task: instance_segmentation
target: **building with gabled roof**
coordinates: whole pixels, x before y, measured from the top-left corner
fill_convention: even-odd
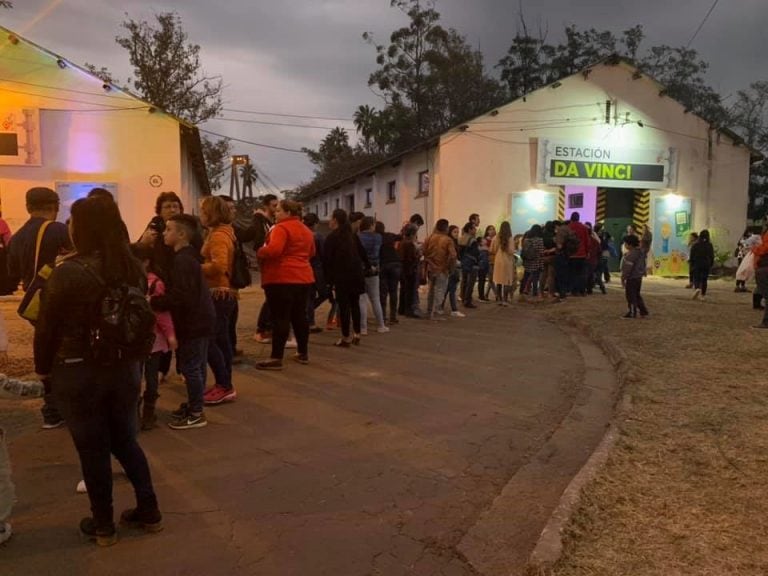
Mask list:
[[[132,237],[138,237],[154,213],[156,196],[163,191],[175,191],[181,198],[188,212],[195,212],[200,196],[210,194],[199,132],[194,126],[153,106],[125,89],[105,82],[87,70],[5,28],[0,27],[0,195],[3,216],[14,231],[26,220],[25,193],[32,186],[44,186],[57,190],[62,202],[59,219],[66,220],[72,202],[97,186],[105,187],[113,193]]]
[[[619,245],[629,225],[639,230],[648,224],[653,234],[654,268],[663,275],[687,274],[688,233],[709,227],[719,250],[732,252],[746,225],[750,164],[761,157],[731,131],[710,124],[667,95],[664,87],[638,69],[631,61],[613,56],[478,117],[317,192],[306,199],[310,209],[326,220],[335,208],[361,211],[383,221],[388,230],[397,230],[412,213],[421,213],[430,229],[439,217],[461,226],[471,213],[479,213],[483,225],[509,221],[515,234],[523,234],[533,224],[568,217],[578,211],[583,222],[602,222]]]

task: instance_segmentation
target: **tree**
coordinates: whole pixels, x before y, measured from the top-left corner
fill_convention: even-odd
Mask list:
[[[13,5],[11,1],[9,0],[0,0],[0,8],[6,8],[8,9],[13,8]]]
[[[116,42],[128,51],[130,62],[134,68],[135,78],[129,81],[143,98],[162,109],[194,124],[198,124],[218,115],[222,108],[222,79],[217,76],[206,76],[202,70],[199,45],[189,42],[187,34],[183,29],[180,16],[174,12],[163,12],[155,15],[156,23],[128,19],[121,24],[128,34],[116,37]],[[203,136],[202,145],[210,184],[213,189],[218,189],[230,148],[229,140],[224,139],[213,141]]]
[[[118,84],[119,82],[113,77],[111,73],[107,68],[102,66],[98,68],[94,65],[86,62],[84,65],[85,68],[95,76],[103,81],[108,84]]]
[[[345,129],[337,126],[328,133],[321,143],[317,151],[302,147],[302,151],[307,154],[308,158],[316,167],[316,175],[329,170],[333,166],[343,162],[353,156],[353,150],[349,143],[349,135]]]
[[[749,88],[738,92],[735,102],[729,111],[730,124],[734,130],[743,136],[747,145],[763,152],[764,155],[768,155],[768,81],[759,81],[751,84]],[[768,163],[764,161],[751,167],[749,193],[750,202],[748,216],[756,220],[764,218],[768,210]]]

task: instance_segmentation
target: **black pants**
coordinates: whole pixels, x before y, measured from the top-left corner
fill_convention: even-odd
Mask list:
[[[350,335],[350,319],[351,317],[353,330],[358,335],[361,331],[361,321],[359,299],[359,294],[351,292],[344,287],[335,287],[336,299],[339,309],[339,314],[341,322],[341,326],[342,336],[347,339]]]
[[[308,296],[312,284],[269,284],[264,287],[273,324],[272,335],[272,350],[271,359],[282,360],[287,340],[292,326],[297,343],[298,353],[304,355],[308,354],[309,324],[306,313]]]
[[[402,265],[398,262],[389,262],[382,265],[380,269],[380,297],[382,309],[385,319],[387,316],[387,300],[389,300],[390,306],[390,310],[389,319],[395,320],[397,316],[398,306],[398,288],[402,271]]]
[[[237,323],[239,319],[239,300],[235,299],[234,309],[230,317],[229,330],[229,337],[232,350],[233,354],[237,354]]]
[[[583,258],[569,258],[568,267],[570,288],[573,295],[582,295],[586,293],[586,260]]]
[[[473,267],[467,270],[462,269],[461,282],[461,288],[460,299],[463,301],[464,305],[472,304],[474,288],[477,280],[477,267]]]
[[[486,300],[487,298],[485,293],[486,291],[486,283],[488,279],[489,271],[488,269],[479,269],[478,272],[478,292],[480,300]]]
[[[413,273],[405,273],[401,276],[400,289],[400,295],[398,311],[400,315],[413,315],[414,313],[415,303],[413,295],[416,290],[415,286],[417,281],[417,276]]]
[[[266,333],[271,332],[273,327],[269,307],[267,301],[262,306],[260,310],[257,322],[257,333]]]
[[[626,280],[625,289],[625,293],[630,313],[633,317],[639,312],[641,316],[645,316],[649,313],[641,294],[642,278],[631,278]]]
[[[708,277],[710,272],[710,268],[706,267],[696,267],[693,271],[694,288],[701,290],[701,295],[705,296],[707,292],[708,282]]]
[[[54,367],[52,375],[57,403],[66,421],[80,459],[83,477],[87,487],[93,516],[98,526],[110,525],[113,518],[111,453],[120,462],[134,489],[138,507],[142,509],[153,509],[158,506],[146,457],[136,438],[136,412],[141,382],[141,362],[124,362],[108,368],[93,366],[83,361],[67,364],[60,361]]]

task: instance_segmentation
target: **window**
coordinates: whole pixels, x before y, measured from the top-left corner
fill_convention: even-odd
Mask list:
[[[316,204],[315,207],[314,213],[317,215],[319,214],[319,204]]]
[[[355,210],[355,194],[351,194],[347,196],[347,208],[350,213],[354,212]]]
[[[568,197],[568,209],[580,209],[584,207],[584,195],[581,193],[577,193],[575,194],[570,194]]]
[[[341,199],[337,198],[335,200],[335,209],[339,209],[340,207],[340,200]]]
[[[387,204],[396,202],[396,181],[394,180],[387,183]]]
[[[417,196],[425,196],[429,194],[430,178],[429,171],[423,171],[419,173],[418,193]]]
[[[365,207],[369,209],[372,205],[372,188],[367,188],[365,191]]]
[[[323,214],[326,218],[328,215],[328,209],[329,209],[327,200],[324,203],[324,209]]]

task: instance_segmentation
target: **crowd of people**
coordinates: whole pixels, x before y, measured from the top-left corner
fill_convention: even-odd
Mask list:
[[[60,201],[54,190],[33,187],[25,196],[30,219],[9,239],[0,227],[10,283],[20,283],[26,294],[39,293],[39,309],[23,299],[24,316],[34,321],[34,364],[44,386],[43,427],[50,430],[66,423],[81,461],[84,488],[90,499],[92,515],[82,520],[79,530],[102,546],[112,545],[117,540],[112,503],[111,456],[119,460],[135,490],[137,506],[121,513],[120,523],[152,532],[162,530],[162,519],[147,460],[137,440],[137,429],[150,430],[158,424],[156,409],[160,382],[168,377],[174,363],[186,386],[186,400],[172,413],[168,426],[176,431],[206,427],[205,408],[237,400],[231,369],[242,353],[238,347],[239,291],[249,284],[250,272],[243,246],[251,246],[257,260],[265,299],[258,316],[255,341],[271,347],[269,358],[254,364],[260,370],[283,370],[286,349],[296,349],[291,358],[299,364],[309,364],[309,334],[339,329],[336,348],[360,346],[369,329],[385,334],[404,317],[440,320],[463,317],[481,302],[507,307],[512,302],[555,302],[605,291],[610,280],[609,259],[621,255],[620,273],[627,300],[626,318],[643,318],[649,314],[641,293],[643,278],[648,274],[652,237],[629,228],[618,250],[605,228],[581,222],[577,211],[567,220],[535,224],[523,234],[514,236],[508,221],[482,228],[479,214],[471,214],[461,226],[440,218],[421,243],[417,240],[425,219],[417,213],[394,232],[371,216],[337,209],[330,215],[328,235],[320,233],[318,215],[304,213],[300,203],[266,194],[250,219],[238,219],[236,204],[227,196],[207,196],[200,202],[199,217],[186,213],[180,197],[171,191],[158,195],[154,214],[140,238],[132,243],[116,202],[107,190],[96,188],[72,205],[67,225],[57,222]],[[691,247],[691,282],[697,298],[705,298],[714,255],[708,232],[703,230]],[[753,259],[759,294],[768,295],[768,234],[759,243],[745,235],[741,257]],[[317,322],[317,308],[327,300],[331,307],[326,318]],[[147,314],[149,335],[142,340],[140,331]],[[11,530],[0,522],[0,537]],[[420,300],[420,286],[425,286],[426,302]],[[214,379],[207,387],[208,367]],[[768,328],[768,312],[761,327]]]

